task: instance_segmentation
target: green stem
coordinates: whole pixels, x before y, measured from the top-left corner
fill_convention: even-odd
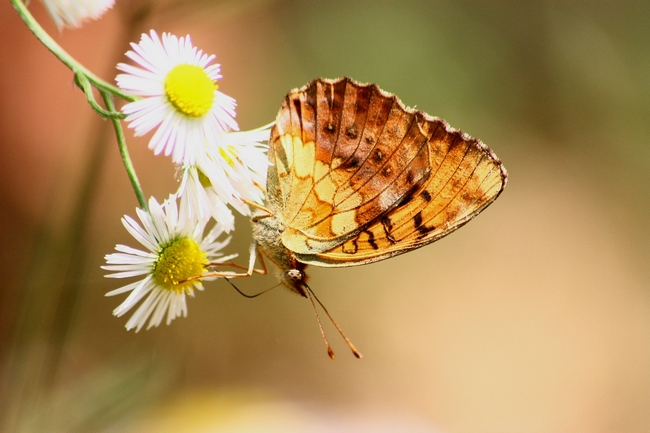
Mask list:
[[[135,193],[140,206],[144,210],[149,212],[146,200],[129,155],[121,123],[119,119],[115,118],[111,118],[114,127],[120,153],[128,176]],[[115,110],[114,104],[109,93],[108,92],[100,91],[106,107],[111,111]]]
[[[128,101],[132,102],[138,99],[135,96],[125,93],[118,88],[106,82],[95,75],[78,62],[54,41],[51,37],[40,25],[31,14],[21,0],[10,0],[18,14],[30,30],[45,46],[49,50],[69,68],[75,73],[75,76],[83,75],[87,77],[88,81],[101,91],[108,92]]]
[[[77,73],[75,76],[75,81],[79,87],[83,90],[87,98],[87,101],[91,107],[101,116],[105,118],[118,119],[122,119],[126,118],[126,114],[120,112],[110,111],[105,110],[96,102],[94,97],[92,88],[87,76],[82,73]]]

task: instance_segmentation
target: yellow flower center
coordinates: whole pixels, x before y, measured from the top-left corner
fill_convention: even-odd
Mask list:
[[[190,117],[201,117],[208,113],[213,104],[214,98],[214,92],[218,87],[209,77],[203,68],[195,65],[185,64],[181,64],[174,67],[167,75],[164,82],[165,92],[168,99],[172,105],[182,113]]]
[[[204,268],[209,262],[206,254],[194,240],[187,237],[172,240],[168,245],[162,247],[153,268],[153,277],[157,285],[165,289],[179,293],[185,292],[200,280],[196,280],[186,281],[190,278],[202,275]]]

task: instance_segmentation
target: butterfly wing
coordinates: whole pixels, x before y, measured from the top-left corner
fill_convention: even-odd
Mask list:
[[[286,97],[271,135],[270,154],[272,167],[269,173],[269,199],[274,210],[279,213],[285,225],[282,241],[287,248],[297,253],[310,254],[326,251],[350,239],[388,210],[396,206],[407,194],[420,187],[429,176],[431,168],[428,138],[433,132],[423,113],[406,109],[395,96],[384,92],[375,85],[362,85],[346,78],[334,81],[319,79],[298,90],[290,92]]]
[[[271,164],[267,185],[270,205],[285,224],[281,242],[302,262],[324,266],[348,266],[372,262],[405,252],[431,242],[453,231],[476,215],[497,197],[505,185],[506,173],[500,162],[485,145],[449,127],[444,121],[405,107],[398,98],[371,84],[363,85],[346,78],[336,80],[317,79],[301,89],[290,92],[285,99],[271,134],[269,155]]]

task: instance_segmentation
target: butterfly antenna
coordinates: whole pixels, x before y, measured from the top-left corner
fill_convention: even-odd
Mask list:
[[[326,345],[329,357],[332,359],[335,359],[335,355],[327,339],[320,320],[314,299],[315,297],[309,288],[306,292],[311,303],[313,307],[314,311],[322,337]],[[319,302],[320,305],[320,301]]]
[[[325,312],[330,320],[334,325],[353,353],[356,358],[361,359],[362,355],[355,347],[348,337],[344,333],[323,304],[308,285],[304,284],[307,290],[306,291],[309,296],[315,311],[317,311],[312,298],[313,297]],[[321,332],[327,345],[327,340],[325,339],[325,335],[321,327]],[[328,352],[331,352],[331,350],[328,344]],[[334,358],[332,352],[329,357]],[[319,326],[321,326],[320,320],[318,320]],[[317,320],[319,315],[316,312]]]
[[[245,297],[250,299],[255,298],[270,291],[275,288],[281,285],[281,283],[274,286],[259,293],[253,295],[249,295],[243,292],[233,284],[230,280],[230,278],[225,278],[226,281],[241,295]]]

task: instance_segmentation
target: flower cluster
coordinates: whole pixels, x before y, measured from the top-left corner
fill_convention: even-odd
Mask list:
[[[122,223],[146,251],[117,244],[117,252],[106,256],[107,265],[102,268],[114,272],[108,278],[142,277],[141,280],[109,292],[107,296],[131,292],[126,299],[113,313],[117,316],[123,315],[146,297],[126,324],[127,329],[140,330],[148,320],[148,327],[159,325],[166,313],[168,323],[176,317],[187,314],[186,295],[194,296],[194,289],[201,290],[207,268],[226,261],[233,257],[223,257],[220,252],[229,240],[217,241],[219,236],[234,229],[233,208],[244,215],[250,215],[249,203],[263,204],[268,161],[266,155],[269,126],[241,133],[235,118],[236,101],[219,90],[220,65],[213,63],[215,55],[207,55],[193,46],[189,36],[179,38],[164,32],[161,37],[153,30],[148,34],[143,34],[140,42],[131,44],[132,50],[125,54],[135,65],[120,63],[117,67],[122,73],[115,77],[119,88],[140,98],[122,107],[128,124],[136,135],[143,135],[155,130],[148,146],[156,155],[163,154],[170,157],[180,172],[179,189],[160,205],[153,197],[149,202],[149,211],[136,209],[141,225],[126,215]]]

